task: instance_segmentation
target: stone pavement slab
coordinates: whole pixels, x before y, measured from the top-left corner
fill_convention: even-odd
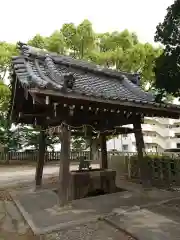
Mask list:
[[[58,208],[58,197],[53,191],[45,190],[44,191],[34,192],[29,192],[26,194],[24,193],[14,197],[14,200],[19,209],[33,231],[35,235],[42,234],[58,229],[66,228],[72,226],[76,224],[81,224],[86,222],[93,221],[97,220],[99,216],[93,209],[86,209],[82,207],[79,209],[73,206],[62,208]]]
[[[112,216],[107,216],[106,221],[112,224],[117,227],[117,228],[122,229],[130,233],[134,236],[139,240],[178,240],[180,235],[180,224],[162,215],[154,213],[146,209],[143,209],[139,210],[130,212],[126,212],[123,214],[116,215]]]
[[[0,201],[0,212],[1,226],[0,224],[1,230],[2,230],[13,233],[24,234],[26,233],[29,228],[29,227],[25,222],[21,214],[18,210],[14,203],[11,201]]]
[[[118,208],[126,211],[129,209],[133,208],[136,206],[143,207],[161,203],[166,202],[172,199],[176,199],[176,198],[180,199],[180,194],[171,193],[171,192],[155,190],[154,188],[154,190],[144,191],[140,193],[141,192],[129,192],[127,191],[104,195],[99,196],[90,198],[85,198],[78,200],[74,201],[73,203],[77,208],[81,208],[81,206],[92,209],[94,209],[101,214],[107,214]]]
[[[134,240],[131,237],[107,224],[106,223],[101,221],[97,221],[97,222],[85,224],[68,229],[60,231],[55,233],[47,234],[47,237],[46,235],[45,240],[62,240],[60,239],[67,240]]]
[[[142,192],[122,192],[111,194],[104,195],[72,201],[71,206],[64,208],[59,208],[58,203],[58,197],[54,191],[48,190],[40,190],[42,191],[33,192],[31,191],[19,192],[12,194],[13,199],[24,217],[32,229],[35,234],[42,234],[59,229],[63,229],[77,225],[87,222],[96,221],[100,217],[113,214],[115,212],[119,214],[128,211],[133,211],[143,207],[146,207],[155,205],[162,201],[167,200],[173,199],[180,195],[178,195],[164,191],[153,190]]]
[[[170,219],[179,223],[180,223],[180,212],[179,212],[176,210],[168,207],[162,204],[162,205],[153,206],[147,207],[148,210],[156,214],[159,214],[164,216]]]

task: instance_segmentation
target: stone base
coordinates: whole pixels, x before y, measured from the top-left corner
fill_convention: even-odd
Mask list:
[[[101,169],[93,169],[91,170],[73,171],[69,174],[71,174],[70,189],[70,200],[78,199],[83,198],[89,196],[87,195],[96,191],[100,191],[102,194],[113,193],[116,191],[116,186],[115,182],[116,176],[116,171],[111,170],[109,169],[105,170]]]

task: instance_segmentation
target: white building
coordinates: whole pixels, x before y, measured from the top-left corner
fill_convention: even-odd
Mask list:
[[[146,150],[148,152],[154,152],[156,151],[161,152],[165,149],[170,148],[180,148],[180,120],[157,118],[145,118],[144,123],[143,125],[142,123],[142,128]],[[113,138],[107,142],[107,150],[111,150],[115,149],[119,151],[130,152],[134,152],[136,151],[136,147],[135,138],[134,134],[129,134],[127,135],[121,135],[117,138]],[[134,126],[130,125],[125,125],[132,128]]]

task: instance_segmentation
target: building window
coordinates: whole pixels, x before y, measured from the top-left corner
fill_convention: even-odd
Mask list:
[[[176,124],[178,125],[173,125],[173,128],[179,128],[180,126],[180,125]]]
[[[180,148],[180,143],[177,143],[177,148]]]
[[[123,137],[126,138],[127,136],[127,134],[123,134]]]
[[[121,147],[123,147],[123,151],[128,151],[128,146],[129,145],[125,144]]]

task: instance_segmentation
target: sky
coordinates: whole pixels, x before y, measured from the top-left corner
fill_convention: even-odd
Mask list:
[[[54,31],[61,28],[62,24],[71,22],[78,24],[85,19],[87,19],[91,21],[96,32],[119,31],[126,29],[136,32],[140,40],[140,41],[153,43],[154,35],[156,29],[156,25],[164,19],[167,7],[173,3],[173,0],[106,0],[50,0],[0,0],[1,11],[0,18],[0,41],[16,42],[18,41],[25,42],[38,33],[44,36],[48,36]]]

